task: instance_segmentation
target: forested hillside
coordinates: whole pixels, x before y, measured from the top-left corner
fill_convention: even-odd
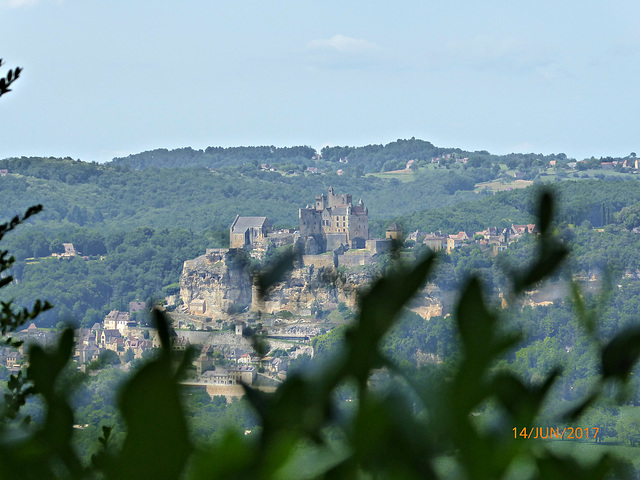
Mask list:
[[[172,226],[196,230],[228,228],[236,214],[266,216],[274,223],[295,226],[298,222],[298,209],[314,202],[316,196],[333,186],[336,191],[352,193],[355,199],[363,198],[372,219],[385,219],[424,208],[439,208],[465,200],[476,200],[481,197],[473,192],[475,183],[491,178],[487,169],[471,169],[467,171],[424,171],[408,184],[369,176],[356,178],[336,175],[285,175],[276,172],[262,171],[251,165],[224,168],[217,171],[201,168],[132,170],[125,167],[94,164],[64,159],[21,158],[0,161],[0,168],[7,168],[11,174],[1,178],[0,199],[9,212],[21,211],[29,203],[42,203],[46,209],[37,221],[58,227],[67,225],[88,226],[97,225],[106,230],[149,226],[157,228]]]
[[[458,148],[437,147],[428,141],[412,138],[398,140],[385,145],[377,144],[362,146],[325,146],[318,152],[307,146],[285,147],[264,146],[256,147],[208,147],[203,150],[195,150],[188,147],[174,150],[158,149],[114,159],[112,163],[119,166],[129,166],[135,169],[158,167],[164,168],[201,166],[211,168],[218,168],[224,166],[239,166],[246,163],[280,165],[284,170],[297,169],[303,170],[310,166],[322,169],[330,169],[338,163],[344,169],[358,174],[391,171],[405,168],[407,161],[414,160],[420,165],[424,165],[437,158],[444,163],[466,158],[474,167],[483,164],[508,163],[512,167],[529,168],[536,162],[547,163],[551,160],[567,161],[566,155],[561,153],[548,155],[538,154],[525,154],[493,155],[486,151],[465,151]]]
[[[474,192],[475,184],[492,178],[496,164],[451,164],[451,168],[419,169],[406,181],[365,176],[299,174],[265,171],[251,163],[212,170],[205,168],[146,168],[141,171],[116,163],[104,165],[56,158],[24,158],[0,160],[0,167],[10,173],[0,178],[0,197],[7,218],[35,203],[43,203],[44,211],[18,231],[5,238],[8,247],[20,261],[14,269],[18,282],[8,290],[26,303],[45,294],[60,310],[43,315],[41,321],[53,325],[60,316],[91,324],[112,308],[124,308],[128,301],[161,298],[174,291],[184,261],[202,254],[207,248],[228,246],[228,228],[236,214],[266,216],[278,226],[298,227],[298,209],[313,202],[315,197],[332,185],[337,192],[351,193],[355,199],[362,198],[369,209],[371,233],[379,237],[394,219],[409,233],[413,231],[455,233],[461,230],[475,232],[490,226],[504,227],[533,221],[538,186],[507,192]],[[568,239],[576,239],[575,269],[579,271],[602,270],[604,265],[636,266],[636,236],[626,231],[640,224],[634,205],[640,205],[640,183],[631,175],[594,180],[582,179],[556,182],[553,187],[559,199],[558,218]],[[495,287],[500,287],[501,276],[492,256],[471,247],[447,257],[437,271],[436,279],[443,288],[455,288],[471,269],[483,269],[485,278]],[[62,243],[70,243],[90,259],[61,262],[49,255],[62,252]],[[589,228],[619,222],[619,229],[600,233]],[[64,288],[59,288],[60,273],[64,272]],[[582,227],[580,233],[568,224]]]
[[[166,168],[198,167],[199,166],[213,168],[224,166],[237,166],[248,162],[271,163],[293,163],[308,162],[317,154],[313,148],[305,146],[289,147],[259,146],[261,147],[209,147],[204,150],[195,150],[189,147],[174,150],[158,149],[113,159],[113,165],[126,165],[136,169],[142,169],[151,167]]]
[[[535,222],[539,192],[551,186],[557,198],[555,233],[570,250],[569,258],[551,279],[557,288],[569,292],[567,281],[574,277],[582,278],[582,297],[587,308],[599,314],[594,336],[587,335],[575,316],[576,308],[570,299],[555,295],[551,302],[536,306],[522,303],[513,304],[501,314],[504,330],[521,334],[523,341],[505,353],[493,368],[514,371],[526,384],[536,384],[557,365],[564,367],[542,410],[544,420],[572,406],[592,390],[599,380],[596,345],[609,340],[621,329],[638,324],[640,283],[640,235],[633,230],[640,225],[640,183],[631,172],[587,178],[559,169],[550,186],[534,170],[535,159],[524,156],[507,160],[515,168],[529,162],[534,180],[528,188],[499,192],[478,188],[478,183],[493,180],[509,185],[509,166],[489,159],[415,168],[403,176],[365,175],[354,172],[339,175],[331,168],[318,175],[287,164],[281,171],[267,171],[255,160],[213,168],[198,166],[177,168],[168,152],[165,168],[116,161],[105,165],[53,158],[2,159],[0,167],[9,173],[0,177],[0,200],[5,206],[5,220],[34,203],[42,203],[45,210],[3,239],[4,245],[19,259],[12,269],[15,281],[2,292],[21,306],[32,305],[37,298],[46,298],[56,307],[38,316],[37,325],[53,327],[63,320],[89,327],[112,309],[126,310],[129,301],[154,301],[176,293],[183,262],[202,254],[207,248],[228,246],[228,228],[235,215],[266,215],[278,226],[298,226],[298,209],[332,186],[336,191],[362,198],[369,210],[372,235],[380,236],[393,220],[401,224],[405,233],[441,231],[445,234]],[[497,255],[473,242],[439,258],[430,279],[441,292],[456,292],[472,273],[481,278],[490,301],[499,306],[498,293],[509,294],[509,271],[526,269],[534,255],[538,237],[528,234]],[[436,316],[427,321],[408,310],[385,338],[383,352],[403,368],[419,367],[420,376],[432,370],[443,376],[460,357],[452,316]],[[195,436],[206,443],[221,433],[223,423],[246,429],[256,425],[244,404],[225,405],[196,395],[187,402]],[[108,369],[92,377],[78,402],[78,419],[94,424],[118,424],[112,401],[97,402],[96,398],[120,380]],[[619,410],[601,402],[587,414],[584,423],[603,425],[602,437],[632,442],[634,422]],[[319,359],[342,345],[342,328],[313,339]],[[408,241],[401,253],[405,261],[424,257],[426,246]],[[86,456],[97,433],[94,427],[79,435],[79,448]],[[87,258],[52,258],[70,242]],[[630,384],[628,403],[640,405],[640,385],[634,379]],[[308,357],[292,362],[292,371],[309,367]],[[483,422],[490,422],[495,413],[488,405],[481,412]],[[37,421],[43,414],[36,406],[27,407]],[[590,288],[585,279],[599,278],[599,288]],[[387,257],[376,267],[382,271],[393,262]],[[116,425],[115,433],[122,435],[122,425]]]

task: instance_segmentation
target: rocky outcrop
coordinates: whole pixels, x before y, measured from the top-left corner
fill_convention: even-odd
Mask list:
[[[428,319],[434,316],[443,316],[443,304],[437,299],[422,295],[418,295],[409,305],[409,309],[423,318]]]
[[[355,308],[357,292],[371,282],[371,277],[366,273],[338,274],[334,268],[316,268],[312,265],[296,268],[281,282],[270,290],[266,298],[261,303],[246,265],[232,260],[225,249],[211,249],[203,256],[185,262],[180,280],[180,297],[183,303],[191,313],[226,319],[231,315],[246,310],[260,310],[266,313],[276,313],[284,310],[296,315],[312,315],[318,310],[331,310],[337,308],[339,303],[344,303],[350,308]]]
[[[264,301],[260,302],[256,299],[252,308],[268,313],[275,313],[285,310],[297,315],[311,315],[320,310],[333,310],[341,303],[345,303],[347,307],[355,310],[358,292],[366,288],[370,284],[372,277],[365,273],[339,274],[333,267],[317,268],[311,265],[295,269],[289,274],[287,279],[271,289]]]
[[[352,272],[345,272],[329,266],[319,268],[313,265],[301,266],[292,270],[283,281],[271,288],[265,299],[260,300],[246,264],[239,262],[224,249],[211,249],[203,256],[185,262],[180,281],[180,296],[183,303],[192,313],[214,318],[228,319],[231,315],[245,311],[260,311],[264,313],[277,313],[287,311],[295,315],[314,315],[318,310],[328,311],[336,308],[342,302],[355,311],[358,294],[366,290],[373,280],[372,276],[366,270],[356,269]],[[442,314],[442,304],[431,295],[424,293],[414,300],[410,308],[427,320],[432,316]]]
[[[233,261],[229,258],[227,249],[211,249],[204,255],[185,262],[180,279],[180,297],[184,305],[193,313],[202,314],[215,318],[226,318],[230,315],[241,311],[249,307],[252,302],[253,281],[245,265]]]

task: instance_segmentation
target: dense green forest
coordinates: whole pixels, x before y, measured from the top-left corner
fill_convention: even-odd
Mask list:
[[[176,293],[182,262],[228,241],[228,226],[235,214],[265,214],[282,225],[296,226],[297,209],[330,186],[362,198],[370,209],[372,229],[378,235],[395,218],[406,231],[475,231],[491,226],[501,227],[535,221],[536,205],[542,185],[491,195],[474,193],[474,184],[492,178],[492,166],[419,170],[409,183],[369,176],[301,175],[262,171],[254,165],[228,166],[213,172],[207,168],[146,168],[139,170],[116,164],[89,164],[68,159],[8,159],[0,162],[11,174],[0,178],[0,198],[8,205],[9,216],[35,201],[45,203],[45,210],[16,231],[10,232],[2,242],[19,259],[12,270],[16,281],[2,289],[4,295],[27,307],[38,298],[46,298],[57,307],[40,315],[36,323],[48,327],[70,318],[88,327],[113,308],[125,309],[128,301],[153,299]],[[501,332],[521,334],[521,341],[502,353],[491,371],[511,371],[527,385],[538,385],[557,365],[563,368],[541,409],[542,419],[551,419],[589,395],[601,380],[597,353],[599,345],[607,343],[622,329],[638,326],[640,283],[635,272],[640,269],[640,236],[630,230],[640,225],[640,183],[631,179],[569,180],[553,183],[558,200],[554,232],[571,253],[551,281],[568,281],[574,275],[606,278],[599,293],[581,292],[586,309],[598,312],[599,323],[593,336],[578,322],[575,302],[568,298],[535,308],[516,303],[501,311]],[[433,317],[427,322],[407,310],[386,335],[380,351],[402,369],[417,370],[416,376],[447,375],[464,358],[453,317]],[[443,290],[460,290],[471,273],[482,279],[489,302],[498,305],[497,293],[510,291],[510,271],[526,269],[536,254],[538,237],[527,235],[495,257],[479,245],[470,245],[438,258],[431,280]],[[126,428],[117,412],[113,392],[126,378],[119,370],[106,366],[83,379],[70,371],[70,381],[80,383],[72,400],[78,423],[90,425],[76,436],[77,449],[85,459],[90,455],[101,426],[112,425],[115,447],[125,440]],[[185,400],[185,415],[194,438],[206,445],[219,440],[225,427],[232,425],[239,431],[255,429],[258,422],[245,402],[230,404],[192,392]],[[602,425],[604,439],[632,443],[635,418],[623,410],[640,404],[639,370],[635,370],[623,409],[602,399],[589,413],[584,422]],[[344,326],[312,340],[318,356],[313,362],[303,358],[291,365],[301,373],[344,348]],[[67,242],[72,242],[87,258],[51,258]],[[24,409],[38,425],[46,417],[41,405],[33,399]],[[408,242],[402,258],[422,259],[426,248]],[[498,414],[491,404],[481,405],[481,421],[489,423]],[[337,395],[347,404],[353,399],[348,387]]]
[[[283,170],[304,170],[310,166],[324,170],[330,169],[340,162],[342,168],[359,174],[404,169],[408,160],[415,160],[420,165],[424,165],[436,158],[444,164],[455,163],[455,159],[465,158],[475,167],[482,165],[489,167],[493,164],[502,163],[507,164],[512,168],[528,169],[535,164],[539,165],[554,160],[565,162],[568,160],[566,154],[527,154],[493,155],[486,151],[469,152],[456,148],[437,147],[428,141],[413,138],[396,140],[385,145],[376,144],[357,147],[353,146],[324,146],[319,153],[307,146],[287,147],[262,146],[254,147],[209,147],[203,150],[195,150],[188,147],[174,150],[158,149],[113,159],[112,164],[120,166],[128,166],[135,169],[143,169],[153,167],[165,168],[202,166],[214,169],[225,166],[239,166],[245,164],[266,164],[279,166]]]
[[[388,223],[396,219],[406,233],[413,231],[454,233],[462,230],[475,232],[490,226],[504,227],[533,221],[536,195],[543,185],[493,194],[473,192],[475,184],[493,178],[495,163],[452,164],[450,169],[419,169],[410,181],[362,176],[317,175],[262,171],[252,163],[223,167],[214,172],[206,168],[146,168],[139,171],[119,162],[100,164],[53,158],[23,158],[0,160],[0,166],[11,173],[0,178],[0,197],[8,217],[37,202],[46,208],[19,231],[7,236],[6,244],[20,262],[14,266],[16,282],[8,288],[11,294],[27,303],[45,292],[59,310],[42,315],[43,325],[55,325],[60,317],[90,325],[111,309],[123,309],[129,301],[161,298],[176,291],[182,263],[203,253],[207,248],[228,246],[228,228],[235,215],[266,215],[278,226],[297,226],[298,208],[313,202],[315,197],[330,187],[363,199],[369,209],[371,234],[381,236]],[[599,180],[565,178],[553,186],[559,199],[558,218],[562,235],[575,242],[572,266],[576,272],[603,271],[604,266],[637,267],[637,237],[627,230],[639,225],[640,184],[630,174],[627,181],[614,176]],[[492,257],[472,246],[445,258],[436,273],[436,282],[444,289],[455,289],[471,270],[480,271],[492,288],[503,288],[503,275]],[[88,260],[45,258],[62,250],[62,243],[71,242]],[[61,271],[65,279],[65,288],[58,288]],[[527,243],[514,244],[516,252]],[[607,225],[604,232],[592,230]],[[408,146],[420,141],[406,141]]]
[[[363,198],[372,218],[381,220],[424,208],[439,208],[465,200],[476,200],[482,197],[473,192],[475,183],[491,178],[487,169],[474,169],[467,171],[437,171],[425,172],[410,183],[383,180],[373,177],[356,178],[336,175],[316,175],[310,174],[294,176],[260,170],[252,165],[222,169],[214,172],[204,168],[147,169],[140,171],[109,165],[90,164],[66,159],[23,158],[0,161],[0,168],[6,168],[13,174],[0,178],[0,199],[9,211],[21,211],[27,203],[39,202],[47,207],[37,223],[51,223],[58,227],[67,225],[98,226],[103,230],[134,228],[141,225],[160,229],[169,226],[199,230],[228,228],[236,214],[268,216],[276,225],[297,225],[298,209],[314,202],[316,196],[333,186],[336,191],[351,193],[355,199]]]

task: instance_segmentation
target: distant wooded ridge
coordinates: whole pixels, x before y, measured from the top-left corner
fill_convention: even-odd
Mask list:
[[[375,144],[363,146],[329,146],[322,148],[320,152],[308,146],[279,147],[269,146],[208,147],[202,151],[188,147],[171,150],[160,148],[123,157],[114,158],[111,163],[115,165],[127,165],[134,169],[200,166],[214,168],[222,166],[236,166],[248,162],[273,164],[274,163],[287,163],[313,165],[313,161],[338,162],[343,161],[353,167],[361,166],[364,173],[387,171],[397,168],[404,168],[406,161],[413,160],[430,161],[435,158],[447,155],[461,158],[465,157],[472,161],[498,161],[505,162],[511,159],[520,160],[530,159],[568,161],[567,156],[563,153],[545,155],[532,153],[514,153],[506,155],[494,155],[484,150],[471,152],[456,148],[437,147],[428,141],[413,138],[397,140],[387,144]]]

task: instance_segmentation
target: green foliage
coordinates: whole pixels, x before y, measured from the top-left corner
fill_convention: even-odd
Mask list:
[[[620,415],[615,428],[617,432],[619,441],[627,443],[633,446],[638,446],[640,443],[640,418],[634,411],[634,414],[627,416]]]
[[[14,69],[10,69],[7,73],[5,78],[0,78],[0,97],[12,90],[8,87],[10,87],[12,83],[16,81],[20,75],[22,70],[19,66]],[[2,59],[0,59],[0,66],[2,66]]]
[[[65,330],[62,335],[57,350],[48,353],[38,346],[33,346],[30,350],[30,365],[27,371],[28,378],[33,384],[34,390],[41,394],[47,406],[45,422],[28,437],[11,443],[0,449],[0,462],[5,468],[4,472],[21,472],[22,478],[52,478],[55,471],[55,477],[65,477],[80,478],[83,468],[72,446],[73,423],[73,412],[68,402],[68,392],[60,389],[58,383],[61,374],[70,358],[73,348],[73,331]]]
[[[104,237],[96,231],[80,232],[85,239],[101,237],[107,251],[103,257],[85,260],[80,258],[41,258],[36,262],[21,266],[21,270],[15,274],[20,283],[8,285],[7,294],[19,299],[19,305],[33,304],[37,298],[46,297],[57,306],[55,311],[47,312],[39,318],[40,326],[53,326],[61,319],[67,320],[71,318],[89,328],[97,321],[101,321],[110,309],[128,310],[128,302],[161,297],[175,292],[184,261],[202,254],[209,244],[210,238],[208,234],[191,235],[188,230],[142,229]],[[64,286],[60,285],[64,277]]]
[[[47,409],[42,423],[12,443],[0,442],[0,459],[9,472],[20,471],[25,478],[83,478],[101,473],[107,478],[244,478],[275,478],[289,466],[304,445],[308,452],[322,452],[337,444],[342,447],[330,462],[318,466],[314,475],[335,478],[379,477],[384,478],[443,478],[453,476],[476,479],[512,477],[522,463],[530,465],[529,478],[602,478],[619,473],[611,457],[606,454],[587,466],[570,457],[559,456],[546,444],[514,438],[514,429],[534,426],[561,375],[553,369],[554,359],[546,360],[551,370],[537,381],[523,381],[518,374],[494,366],[510,354],[521,337],[501,324],[498,312],[486,304],[480,278],[472,276],[463,287],[453,318],[459,339],[454,366],[447,370],[447,381],[428,375],[429,370],[414,372],[397,367],[400,362],[387,356],[385,345],[399,337],[394,329],[410,328],[396,323],[410,299],[422,287],[433,267],[435,256],[427,256],[414,265],[392,264],[386,276],[378,279],[360,299],[360,312],[354,324],[313,340],[318,355],[334,350],[333,360],[306,374],[294,373],[271,395],[245,385],[246,396],[256,413],[260,427],[248,436],[230,431],[209,445],[196,448],[189,433],[189,412],[180,400],[178,380],[192,360],[190,353],[178,357],[171,349],[167,322],[161,312],[153,312],[162,349],[125,380],[117,400],[124,428],[121,446],[112,445],[118,421],[110,417],[102,426],[101,436],[95,435],[101,447],[89,468],[83,465],[72,445],[74,419],[63,374],[73,349],[72,331],[65,330],[56,349],[49,353],[38,347],[31,348],[27,378],[43,398]],[[594,401],[596,395],[630,375],[638,356],[635,332],[605,341],[601,360],[602,376],[597,378],[595,394],[578,399],[578,411]],[[551,274],[564,254],[550,233],[551,198],[544,196],[540,226],[542,233],[537,256],[526,273],[513,279],[515,296]],[[367,387],[373,370],[385,367],[394,377],[389,389],[377,390]],[[482,424],[473,418],[490,404],[495,405],[496,422]],[[285,258],[279,275],[263,276],[263,292],[276,283],[291,261]],[[454,338],[452,326],[443,319],[435,319],[433,329]],[[347,389],[355,400],[347,412],[335,403],[343,395]],[[416,341],[418,346],[431,345],[437,334],[419,326],[426,333]],[[606,436],[620,433],[629,442],[628,429],[613,423]],[[447,356],[453,341],[434,347]],[[192,401],[209,408],[201,396]],[[547,337],[543,327],[538,340],[544,343]],[[448,472],[440,467],[443,460],[450,466]],[[417,322],[416,318],[406,314],[407,322]],[[223,406],[211,403],[213,410]]]
[[[161,314],[155,311],[155,320],[162,347],[159,357],[140,368],[124,386],[118,402],[124,420],[127,425],[127,435],[120,456],[106,469],[108,478],[141,478],[145,477],[173,479],[179,476],[193,448],[188,434],[186,422],[180,400],[178,380],[192,359],[189,353],[180,360],[178,367],[174,368],[167,322]]]
[[[52,308],[51,304],[37,300],[33,305],[31,310],[24,308],[19,311],[15,311],[11,301],[1,301],[0,322],[0,332],[5,343],[12,344],[11,339],[7,338],[7,334],[16,330],[27,321],[35,319],[39,314]],[[0,224],[0,241],[9,232],[13,230],[20,224],[33,215],[42,211],[42,204],[28,209],[22,217],[15,216],[9,223]],[[9,251],[1,249],[0,252],[0,275],[11,267],[15,261],[14,257],[9,255]],[[5,274],[0,277],[0,288],[7,287],[13,280],[13,276]]]

